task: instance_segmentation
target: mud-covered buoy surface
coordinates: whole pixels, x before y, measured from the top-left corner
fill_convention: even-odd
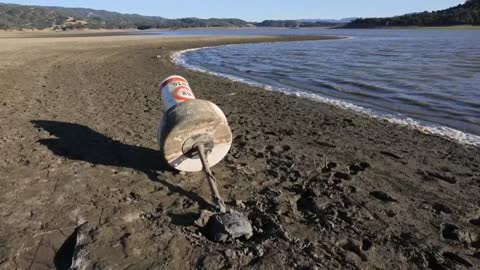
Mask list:
[[[241,213],[232,211],[228,213],[222,214],[218,214],[211,216],[207,224],[206,229],[207,235],[210,240],[217,242],[223,242],[232,241],[236,239],[250,239],[253,235],[253,229],[251,224],[247,217]]]

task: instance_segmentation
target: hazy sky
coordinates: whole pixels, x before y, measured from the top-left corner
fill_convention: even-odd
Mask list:
[[[208,18],[212,17],[223,18],[231,17],[254,21],[258,21],[266,19],[300,19],[309,18],[336,19],[348,17],[371,17],[399,15],[414,12],[438,10],[464,3],[466,0],[295,0],[169,0],[139,0],[135,1],[127,0],[36,0],[28,1],[0,0],[2,2],[22,4],[74,7],[84,7],[129,13],[160,16],[168,18],[193,17]]]

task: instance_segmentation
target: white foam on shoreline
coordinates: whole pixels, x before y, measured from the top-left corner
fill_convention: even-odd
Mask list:
[[[391,123],[417,130],[423,133],[442,137],[461,144],[480,147],[480,136],[464,132],[444,126],[437,125],[414,119],[401,115],[385,114],[344,101],[325,97],[316,94],[280,87],[275,87],[248,79],[242,78],[237,76],[219,72],[210,71],[206,69],[187,63],[184,55],[189,52],[220,46],[210,46],[190,49],[174,52],[171,56],[171,61],[176,64],[187,68],[193,70],[212,75],[226,78],[235,81],[262,88],[266,90],[279,92],[290,95],[307,98],[316,101],[328,104],[344,109],[365,115],[377,119],[385,120]],[[220,45],[223,46],[234,46],[240,44]]]

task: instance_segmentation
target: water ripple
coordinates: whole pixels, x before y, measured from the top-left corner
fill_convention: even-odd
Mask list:
[[[208,48],[185,53],[178,61],[187,66],[220,74],[285,92],[305,96],[358,111],[367,112],[371,115],[386,118],[393,122],[403,123],[427,132],[439,134],[467,143],[480,145],[480,36],[478,31],[473,34],[468,31],[369,30],[342,31],[325,33],[326,30],[317,30],[319,34],[334,34],[349,35],[356,38],[346,40],[326,41],[312,41],[226,46]]]

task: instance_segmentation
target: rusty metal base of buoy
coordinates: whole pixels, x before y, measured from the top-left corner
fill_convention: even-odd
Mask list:
[[[217,187],[217,181],[210,169],[207,155],[208,151],[204,142],[200,141],[192,145],[192,149],[200,158],[204,172],[207,178],[211,191],[215,209],[217,213],[214,213],[207,210],[202,211],[199,218],[195,223],[199,227],[204,228],[204,234],[211,240],[217,242],[227,242],[242,238],[247,239],[251,238],[253,234],[253,229],[251,223],[245,215],[228,208],[221,197]]]

